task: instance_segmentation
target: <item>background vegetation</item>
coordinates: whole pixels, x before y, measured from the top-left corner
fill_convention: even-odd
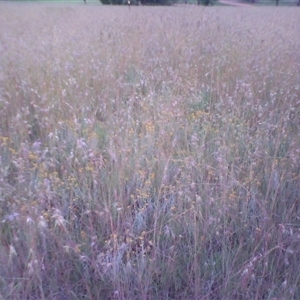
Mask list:
[[[27,5],[1,3],[0,26],[0,263],[0,299],[244,299],[300,299],[300,251],[300,168],[300,68],[299,11],[287,8],[212,8],[190,7],[153,8],[137,7],[129,11],[126,7]]]
[[[228,5],[237,6],[244,3],[249,4],[263,6],[300,6],[300,0],[239,0],[241,1],[235,0],[199,0],[131,0],[130,3],[132,5],[168,5],[181,5],[185,4],[200,5],[210,6],[217,5]],[[93,5],[97,4],[112,5],[127,5],[129,0],[1,0],[7,2],[12,2],[19,3],[17,2],[30,3],[57,3],[72,4],[77,3]]]

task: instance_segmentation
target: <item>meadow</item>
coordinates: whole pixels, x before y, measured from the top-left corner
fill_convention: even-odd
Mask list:
[[[256,299],[300,299],[300,46],[300,10],[293,8],[198,7],[106,7],[98,5],[60,4],[0,3],[0,299],[20,300],[47,299],[55,300],[98,299],[150,300],[193,299],[251,300]]]

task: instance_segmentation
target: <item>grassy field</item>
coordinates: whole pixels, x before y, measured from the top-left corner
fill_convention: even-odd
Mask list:
[[[51,300],[100,299],[151,300],[186,299],[242,299],[300,299],[300,134],[300,10],[292,8],[166,7],[113,7],[74,5],[0,4],[0,299],[47,299]]]

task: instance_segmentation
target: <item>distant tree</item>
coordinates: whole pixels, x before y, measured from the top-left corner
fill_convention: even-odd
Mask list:
[[[145,4],[156,5],[170,5],[174,4],[174,1],[172,0],[145,0],[145,2],[144,0]]]
[[[148,5],[171,5],[175,3],[175,0],[136,0],[130,0],[130,2],[127,1],[129,0],[99,0],[102,4],[107,5],[120,5],[124,4],[129,5],[129,3],[133,5],[137,4]]]
[[[174,4],[174,0],[143,0],[142,3],[142,4],[157,5],[170,5]]]
[[[279,0],[276,0],[276,6],[280,5],[279,4]]]
[[[100,0],[101,3],[105,5],[119,5],[123,4],[123,1],[121,0]]]
[[[197,3],[199,6],[201,4],[205,6],[214,5],[214,1],[212,0],[198,0]]]

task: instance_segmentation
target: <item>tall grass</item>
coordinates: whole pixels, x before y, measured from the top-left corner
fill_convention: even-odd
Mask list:
[[[300,249],[300,135],[300,94],[299,11],[292,9],[266,9],[178,7],[165,8],[121,7],[58,6],[10,4],[1,3],[0,26],[0,219],[0,299],[300,299],[299,253]]]

